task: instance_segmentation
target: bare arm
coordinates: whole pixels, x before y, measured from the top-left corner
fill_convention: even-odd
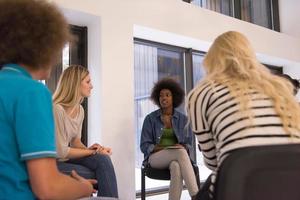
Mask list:
[[[67,158],[71,159],[84,157],[92,155],[96,153],[96,151],[91,149],[89,149],[81,142],[80,138],[76,138],[71,141],[71,146],[67,155]]]
[[[73,148],[71,147],[69,150],[67,157],[67,158],[72,159],[76,158],[80,158],[92,155],[96,153],[96,151],[94,150],[89,149]]]
[[[80,138],[77,137],[71,141],[71,147],[83,149],[87,149],[87,147],[82,143]]]
[[[30,180],[30,184],[33,191],[36,196],[40,199],[74,199],[90,196],[93,191],[93,187],[90,181],[84,179],[76,178],[72,178],[63,174],[59,172],[56,166],[56,160],[53,158],[41,158],[26,161]]]
[[[96,143],[91,146],[88,148],[81,142],[80,138],[74,138],[71,143],[71,147],[67,156],[67,158],[78,158],[88,156],[97,153],[109,155],[113,154],[112,153],[111,149],[109,147],[105,147],[100,145]]]

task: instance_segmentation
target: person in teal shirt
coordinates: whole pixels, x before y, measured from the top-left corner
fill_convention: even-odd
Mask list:
[[[33,0],[1,0],[0,5],[0,63],[1,67],[0,76],[0,198],[9,200],[16,199],[24,200],[37,199],[74,199],[92,195],[94,180],[89,181],[79,176],[73,171],[72,177],[59,173],[56,166],[56,150],[54,132],[54,124],[51,95],[48,89],[41,83],[36,80],[48,79],[52,68],[58,60],[58,56],[69,37],[68,25],[57,7],[47,1]]]

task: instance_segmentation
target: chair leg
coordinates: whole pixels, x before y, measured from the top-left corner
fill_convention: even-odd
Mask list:
[[[141,200],[145,200],[146,195],[145,190],[145,170],[143,167],[141,170]]]
[[[196,165],[196,167],[194,167],[194,172],[195,174],[198,187],[200,190],[200,180],[199,173],[199,169]]]

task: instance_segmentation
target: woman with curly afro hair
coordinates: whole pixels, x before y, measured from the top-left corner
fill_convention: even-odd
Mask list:
[[[141,136],[140,148],[144,155],[145,160],[148,161],[151,167],[161,169],[169,169],[171,177],[169,193],[169,200],[179,200],[181,195],[184,180],[190,195],[193,200],[198,192],[198,186],[189,154],[192,150],[193,135],[192,134],[191,129],[186,127],[188,117],[174,109],[180,106],[184,98],[184,91],[174,79],[168,78],[164,78],[157,82],[152,89],[151,98],[154,103],[159,107],[159,109],[147,115],[144,121]]]

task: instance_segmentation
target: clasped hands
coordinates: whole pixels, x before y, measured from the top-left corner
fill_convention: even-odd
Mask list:
[[[102,146],[100,144],[96,143],[92,145],[87,149],[89,149],[94,150],[96,155],[96,153],[108,155],[112,155],[112,151],[111,148]]]

